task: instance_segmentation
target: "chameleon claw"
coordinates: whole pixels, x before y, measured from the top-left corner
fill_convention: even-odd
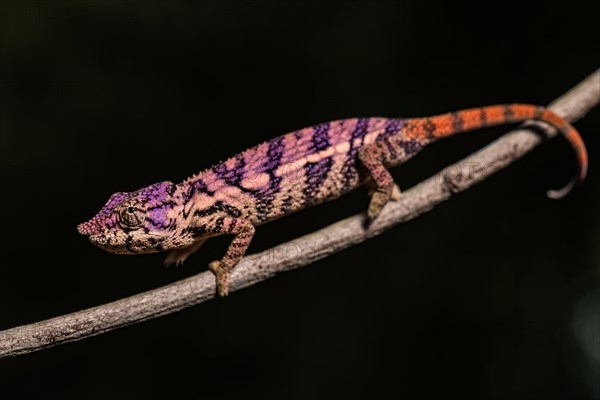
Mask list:
[[[218,260],[215,260],[209,264],[209,270],[215,274],[216,281],[217,291],[220,297],[224,297],[228,295],[229,278],[230,274],[229,271],[227,271],[223,262]]]
[[[164,259],[163,263],[167,268],[173,265],[176,267],[182,266],[185,260],[185,257],[181,258],[179,251],[175,250],[174,250]]]
[[[401,196],[401,192],[400,187],[396,184],[394,184],[392,192],[390,198],[390,200],[395,201],[399,200]]]

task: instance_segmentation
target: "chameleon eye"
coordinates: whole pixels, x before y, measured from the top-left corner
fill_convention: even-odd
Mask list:
[[[129,230],[136,229],[142,226],[144,220],[144,216],[143,212],[136,207],[137,203],[136,201],[128,201],[119,208],[117,215],[119,224],[124,228]]]

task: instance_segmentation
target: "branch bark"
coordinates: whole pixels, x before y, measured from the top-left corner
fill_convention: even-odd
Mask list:
[[[267,279],[279,273],[306,265],[377,235],[398,224],[416,217],[430,210],[436,205],[465,190],[522,157],[542,142],[545,138],[530,129],[520,128],[505,135],[476,153],[446,168],[439,173],[404,193],[399,201],[388,204],[378,218],[368,229],[364,228],[365,213],[361,213],[345,219],[313,233],[256,254],[245,257],[235,269],[231,279],[230,292],[236,291]],[[14,356],[93,336],[125,326],[172,313],[203,302],[215,297],[215,281],[211,272],[203,272],[181,281],[107,304],[0,332],[0,357]],[[550,109],[572,122],[579,119],[600,102],[600,68],[550,105]],[[538,124],[539,128],[546,133],[547,139],[557,135],[556,130],[544,124]],[[464,170],[465,165],[470,167],[467,174]]]

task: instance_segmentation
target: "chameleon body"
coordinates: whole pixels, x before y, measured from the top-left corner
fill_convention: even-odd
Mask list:
[[[78,226],[78,232],[89,237],[92,243],[110,252],[124,254],[150,253],[172,250],[164,262],[180,264],[210,237],[227,234],[234,237],[223,258],[209,264],[216,277],[218,291],[221,296],[227,295],[229,274],[246,252],[257,226],[313,205],[336,198],[366,183],[371,189],[371,198],[367,214],[372,221],[390,199],[396,199],[400,192],[387,169],[401,164],[419,152],[424,146],[441,138],[485,127],[520,122],[530,119],[546,122],[558,129],[574,148],[578,160],[579,172],[564,189],[547,192],[551,198],[560,198],[585,178],[588,163],[586,149],[578,132],[560,116],[540,106],[519,104],[474,108],[426,118],[395,119],[387,118],[352,118],[323,123],[273,138],[193,176],[178,184],[167,181],[151,185],[136,191],[114,193],[96,216]]]

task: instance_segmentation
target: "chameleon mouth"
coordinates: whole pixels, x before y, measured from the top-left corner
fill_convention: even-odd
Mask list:
[[[140,253],[140,251],[136,251],[135,247],[133,247],[129,244],[125,243],[125,244],[109,236],[105,236],[101,234],[95,235],[89,235],[89,241],[96,246],[110,253],[127,255],[136,254]]]
[[[112,247],[111,239],[102,233],[102,232],[96,223],[92,220],[78,225],[77,228],[78,233],[88,238],[89,241],[96,246],[110,251]]]
[[[111,248],[111,240],[105,236],[96,234],[93,234],[88,236],[89,241],[93,244],[100,247],[107,249]]]

